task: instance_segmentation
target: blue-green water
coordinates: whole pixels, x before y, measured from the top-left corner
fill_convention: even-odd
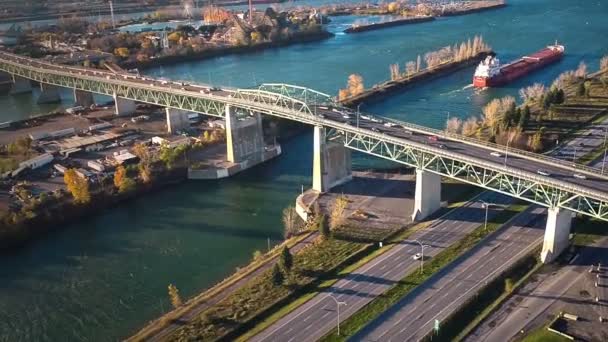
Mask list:
[[[218,182],[190,182],[152,194],[50,234],[22,249],[0,257],[0,341],[97,341],[116,340],[129,334],[167,308],[166,288],[169,283],[176,284],[184,296],[190,296],[222,279],[248,260],[255,249],[265,249],[268,236],[275,244],[281,237],[280,213],[310,181],[311,154],[310,135],[302,135],[284,145],[284,155],[276,160],[231,179]],[[549,82],[561,72],[576,67],[580,60],[585,60],[591,69],[596,69],[600,57],[608,52],[606,39],[608,3],[603,1],[513,0],[507,9],[354,35],[339,35],[326,41],[178,65],[148,70],[148,74],[236,86],[248,86],[262,82],[282,82],[308,86],[334,95],[350,73],[361,72],[367,85],[387,79],[389,63],[412,61],[418,53],[453,43],[481,33],[505,61],[536,50],[557,39],[567,47],[567,55],[562,61],[503,88],[479,92],[467,87],[472,76],[472,68],[412,88],[383,102],[365,106],[368,111],[440,128],[448,114],[461,117],[480,112],[480,106],[492,98],[507,94],[516,95],[519,88],[534,82]],[[31,95],[17,98],[0,97],[0,122],[26,116],[40,108],[32,104]],[[330,27],[337,32],[349,25],[353,17],[339,17]]]

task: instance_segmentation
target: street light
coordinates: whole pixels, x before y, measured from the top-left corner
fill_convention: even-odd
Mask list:
[[[422,243],[418,240],[407,240],[405,241],[415,242],[419,244],[421,248],[421,257],[420,262],[421,260],[421,266],[420,270],[421,274],[423,272],[424,262],[424,247],[431,247],[428,245],[426,245]]]
[[[604,142],[604,155],[602,163],[602,168],[601,172],[603,176],[604,172],[604,171],[606,159],[606,153],[607,149],[606,142],[608,141],[606,141],[608,133],[608,127],[605,127]]]
[[[576,156],[578,147],[576,146],[574,146],[573,160],[573,164],[577,163],[576,162]]]
[[[357,128],[359,128],[359,122],[360,110],[359,110],[361,105],[364,103],[362,102],[357,105],[357,121],[356,119],[357,123]]]
[[[505,150],[504,166],[506,166],[507,163],[508,153],[509,144],[511,140],[514,136],[514,133],[512,133],[507,135],[507,140]]]
[[[333,295],[329,294],[328,293],[328,297],[329,297],[335,301],[337,306],[337,333],[339,337],[340,335],[340,305],[347,305],[347,303],[345,302],[338,301]]]
[[[487,232],[487,228],[488,214],[489,207],[495,204],[484,202],[486,201],[481,201],[482,203],[482,208],[485,208],[485,213],[484,228],[484,232]]]

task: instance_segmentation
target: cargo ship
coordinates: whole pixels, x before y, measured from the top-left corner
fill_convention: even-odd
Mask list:
[[[499,59],[494,56],[488,56],[477,66],[473,79],[473,85],[478,88],[491,87],[495,87],[503,85],[525,75],[546,65],[560,60],[564,53],[565,49],[563,45],[558,45],[556,41],[556,44],[548,46],[543,49],[538,51],[531,55],[523,57],[505,65],[501,65]]]

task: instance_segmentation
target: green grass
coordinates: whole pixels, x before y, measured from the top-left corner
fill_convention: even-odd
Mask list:
[[[571,340],[547,330],[547,325],[532,331],[521,340],[523,342],[571,342]]]
[[[341,327],[341,334],[339,337],[335,329],[320,340],[323,341],[343,341],[357,333],[362,328],[373,320],[409,293],[416,287],[421,284],[442,268],[452,262],[463,253],[475,245],[488,234],[496,230],[510,219],[527,208],[526,204],[513,204],[506,209],[489,222],[485,230],[483,224],[458,242],[447,248],[425,264],[424,271],[422,273],[417,270],[411,273],[404,278],[396,285],[383,294],[377,297],[349,318],[342,322]]]
[[[367,244],[335,239],[324,240],[320,239],[302,250],[294,256],[294,268],[288,277],[288,281],[283,286],[273,286],[269,269],[226,298],[204,312],[196,319],[179,330],[172,338],[179,340],[215,340],[233,333],[274,306],[279,305],[295,293],[318,280],[323,275],[347,263],[351,258],[370,246]]]
[[[384,239],[384,247],[375,250],[355,263],[346,267],[336,274],[336,276],[328,279],[309,291],[304,293],[263,320],[257,323],[253,328],[237,338],[236,341],[246,341],[259,333],[277,321],[327,288],[331,287],[335,282],[383,254],[387,252],[398,243],[408,238],[416,232],[426,228],[432,221],[425,221],[405,230],[394,231],[392,235]],[[474,198],[481,192],[480,188],[474,187],[468,187],[463,191],[450,193],[449,199],[459,201],[451,204],[443,210],[444,214],[467,203],[466,201],[460,201],[464,198]]]
[[[604,236],[608,235],[608,231],[606,228],[606,222],[586,217],[581,218],[577,218],[572,224],[574,236],[572,240],[572,244],[576,246],[584,246],[591,245],[600,238]]]

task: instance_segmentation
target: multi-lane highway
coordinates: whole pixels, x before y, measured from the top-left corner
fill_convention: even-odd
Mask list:
[[[420,247],[417,242],[403,241],[398,245],[352,273],[281,319],[253,338],[252,341],[316,341],[336,326],[336,303],[328,296],[332,295],[339,301],[346,303],[340,310],[341,318],[346,319],[376,297],[384,292],[420,266],[420,262],[412,258],[415,254],[420,252]],[[480,225],[484,221],[485,211],[482,207],[482,201],[506,205],[511,201],[507,196],[486,192],[478,198],[434,221],[425,229],[412,235],[409,240],[417,240],[428,246],[424,248],[425,259],[431,258],[444,249],[462,238]],[[489,213],[490,218],[504,208],[495,206]]]
[[[376,319],[352,339],[358,341],[419,341],[433,329],[435,320],[442,321],[478,292],[482,287],[542,242],[544,230],[544,209],[537,207],[530,207],[525,214],[518,216],[439,272]]]

